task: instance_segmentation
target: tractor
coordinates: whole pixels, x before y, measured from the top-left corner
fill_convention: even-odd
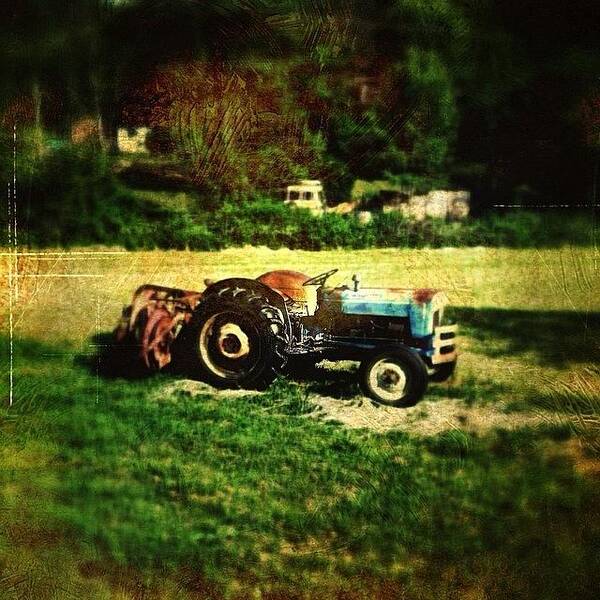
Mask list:
[[[135,348],[139,360],[149,371],[163,369],[168,365],[187,376],[205,381],[216,387],[264,389],[279,375],[308,368],[325,359],[331,361],[349,360],[361,362],[358,373],[362,391],[377,403],[398,407],[412,406],[425,394],[429,380],[442,381],[450,377],[456,365],[456,325],[442,324],[447,300],[445,293],[434,289],[362,288],[359,275],[353,275],[351,285],[328,286],[327,282],[338,270],[333,269],[313,277],[289,270],[269,271],[256,279],[230,278],[215,282],[205,279],[206,290],[198,292],[145,284],[135,292],[132,303],[125,309],[115,333],[117,343]]]

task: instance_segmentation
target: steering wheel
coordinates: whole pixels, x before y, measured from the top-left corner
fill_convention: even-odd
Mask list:
[[[311,278],[305,281],[302,285],[305,286],[315,285],[320,286],[324,285],[327,279],[337,272],[339,269],[335,268]]]

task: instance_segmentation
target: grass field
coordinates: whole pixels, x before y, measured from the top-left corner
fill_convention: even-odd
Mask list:
[[[600,470],[598,439],[600,423],[600,254],[592,248],[544,250],[466,249],[303,252],[246,248],[213,253],[145,252],[114,254],[49,253],[18,258],[18,286],[10,296],[7,284],[16,265],[1,256],[5,307],[12,302],[14,406],[0,411],[0,598],[513,598],[595,598],[600,585]],[[149,282],[201,290],[204,277],[253,276],[278,267],[315,274],[333,267],[341,269],[333,283],[347,281],[353,272],[361,272],[364,286],[387,285],[445,287],[461,330],[461,368],[453,381],[433,387],[425,400],[410,410],[380,409],[360,397],[351,370],[321,369],[315,381],[278,381],[264,394],[227,394],[164,375],[145,379],[104,377],[98,346],[139,284]],[[3,321],[2,396],[8,400],[10,355],[8,314]]]

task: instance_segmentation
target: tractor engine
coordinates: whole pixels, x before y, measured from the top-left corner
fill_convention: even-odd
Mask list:
[[[346,286],[332,288],[324,288],[319,291],[318,309],[315,314],[316,319],[340,334],[362,337],[377,337],[413,341],[429,336],[441,323],[447,299],[444,293],[431,289],[378,288],[352,289]]]

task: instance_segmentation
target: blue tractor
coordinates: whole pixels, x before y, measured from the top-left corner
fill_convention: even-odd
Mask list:
[[[435,289],[361,288],[359,276],[353,276],[351,285],[328,286],[327,281],[338,269],[333,269],[312,278],[298,272],[283,270],[267,272],[256,279],[232,278],[215,282],[207,281],[204,292],[194,292],[156,286],[143,286],[137,291],[131,306],[125,309],[117,337],[137,344],[148,367],[158,369],[171,362],[182,372],[220,387],[265,388],[279,375],[305,369],[325,359],[332,361],[349,360],[360,362],[359,380],[364,393],[378,403],[399,407],[411,406],[423,397],[430,380],[441,381],[451,376],[456,364],[456,325],[443,324],[446,295]]]

